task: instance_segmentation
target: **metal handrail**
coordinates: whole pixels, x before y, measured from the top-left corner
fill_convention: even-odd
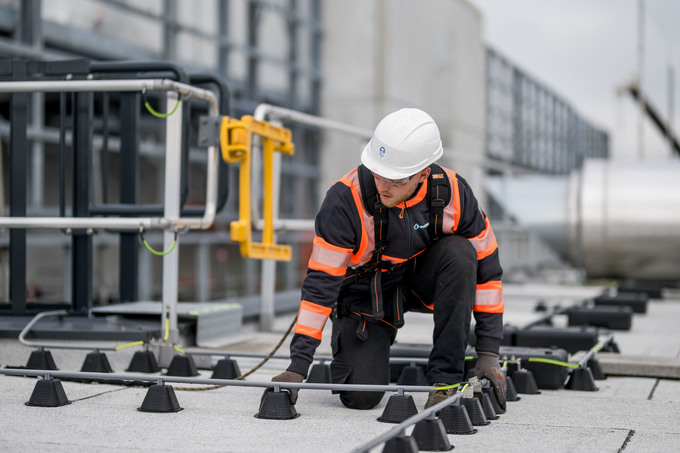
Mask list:
[[[217,147],[211,145],[208,149],[208,162],[206,186],[206,208],[202,218],[184,218],[180,217],[175,219],[147,217],[137,218],[97,218],[37,217],[0,217],[0,227],[15,228],[59,228],[85,229],[89,228],[144,229],[209,229],[214,221],[216,212],[218,153]],[[216,116],[219,112],[216,96],[213,92],[182,83],[166,79],[136,79],[134,80],[79,80],[57,81],[13,81],[0,83],[0,93],[66,92],[115,91],[143,91],[147,90],[172,91],[184,96],[206,101],[209,105],[210,114]]]

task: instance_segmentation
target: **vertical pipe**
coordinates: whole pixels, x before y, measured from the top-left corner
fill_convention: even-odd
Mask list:
[[[100,151],[101,189],[101,202],[105,204],[108,202],[108,186],[109,164],[109,154],[108,150],[109,138],[109,93],[102,93],[102,146]]]
[[[120,130],[120,188],[119,192],[121,204],[136,204],[138,200],[138,190],[139,170],[138,166],[139,154],[139,140],[138,133],[140,97],[139,93],[121,93],[120,98],[121,123]],[[137,300],[138,281],[138,245],[137,232],[121,232],[119,244],[119,296],[121,302],[128,302]]]
[[[670,152],[671,155],[673,155],[675,151],[675,145],[673,141],[675,136],[673,132],[674,101],[674,68],[672,63],[669,63],[668,70],[668,133]]]
[[[257,96],[257,87],[259,59],[257,54],[258,44],[258,20],[260,9],[259,3],[253,0],[248,0],[247,12],[248,16],[247,21],[247,39],[248,53],[247,64],[248,66],[246,90],[247,96],[252,102],[256,102]]]
[[[228,74],[229,64],[229,54],[230,50],[229,37],[229,0],[223,0],[218,2],[217,27],[219,38],[217,50],[218,73],[226,79]],[[221,113],[226,114],[229,112],[222,112]]]
[[[181,176],[181,164],[183,103],[181,101],[175,112],[166,119],[166,154],[164,192],[164,217],[171,220],[178,219],[180,215],[180,192],[178,182]],[[177,307],[178,291],[179,256],[180,249],[178,245],[173,252],[163,256],[162,281],[162,297],[163,309],[161,331],[165,333],[165,318],[169,319],[169,342],[174,343],[178,341]],[[163,250],[169,250],[175,239],[175,232],[164,230],[163,235]],[[172,111],[179,96],[173,92],[167,92],[166,111]]]
[[[44,163],[45,154],[44,143],[39,139],[33,139],[31,146],[32,159],[31,174],[31,206],[34,208],[42,208],[44,203],[44,182],[45,178]],[[34,129],[37,134],[42,133],[44,128],[44,101],[45,97],[44,93],[32,93],[32,104],[31,121]]]
[[[26,216],[26,204],[27,164],[26,160],[28,112],[29,95],[24,93],[16,93],[11,95],[10,108],[10,144],[9,157],[10,171],[9,175],[10,181],[9,190],[10,216]],[[9,291],[13,314],[23,314],[26,310],[26,230],[13,228],[9,230],[10,240],[9,244],[10,280]],[[13,77],[16,81],[26,78],[26,61],[16,60],[13,63]]]
[[[177,60],[178,54],[177,38],[178,32],[178,27],[177,22],[178,18],[177,9],[177,0],[165,0],[164,3],[165,16],[164,21],[163,37],[164,43],[163,54],[165,59],[169,61],[173,61]]]
[[[59,215],[64,218],[66,214],[65,212],[66,182],[65,180],[66,176],[66,138],[65,140],[66,132],[66,106],[67,102],[66,93],[61,92],[60,95],[60,118],[59,122],[60,126],[59,137],[59,146],[58,144],[59,152]]]
[[[73,155],[73,217],[90,217],[89,209],[90,179],[92,152],[93,94],[88,92],[74,94]],[[76,313],[85,314],[92,305],[92,240],[91,231],[75,230],[72,233],[72,308]]]
[[[287,60],[288,70],[288,107],[292,109],[296,109],[296,102],[298,97],[297,92],[297,74],[298,46],[297,23],[297,0],[289,0],[288,31],[288,56]]]
[[[275,169],[275,160],[274,145],[272,139],[263,140],[264,187],[264,197],[263,216],[264,220],[263,243],[267,243],[271,244],[275,243],[275,238],[273,226],[273,221],[278,216],[277,207],[278,207],[279,179],[280,172],[278,166]],[[276,275],[276,260],[263,260],[262,267],[261,302],[259,327],[261,331],[267,332],[271,332],[273,328],[275,313],[274,299]]]
[[[211,271],[210,252],[210,247],[208,243],[201,241],[195,246],[195,273],[197,277],[196,279],[195,296],[196,301],[205,302],[210,300],[210,275]]]
[[[638,0],[638,84],[639,97],[638,134],[638,155],[640,159],[644,159],[644,127],[645,103],[642,95],[643,91],[644,56],[644,0]]]

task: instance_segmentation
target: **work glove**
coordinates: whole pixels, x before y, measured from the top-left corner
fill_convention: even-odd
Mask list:
[[[272,378],[272,382],[286,382],[301,383],[304,378],[301,374],[295,372],[289,371],[285,371]],[[298,389],[286,389],[289,393],[289,398],[292,405],[295,405],[298,397]],[[273,391],[273,388],[267,388],[263,394],[261,401],[261,405],[264,400],[265,395],[269,392]]]
[[[490,382],[499,405],[504,411],[506,408],[506,404],[507,384],[505,378],[499,365],[498,355],[490,352],[478,352],[478,357],[474,372],[478,378],[487,378]]]

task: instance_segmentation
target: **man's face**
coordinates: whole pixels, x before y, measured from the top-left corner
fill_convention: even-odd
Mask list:
[[[382,202],[387,208],[392,208],[407,200],[412,196],[419,184],[426,180],[430,173],[429,167],[410,177],[396,181],[383,178],[377,174],[373,173],[376,186]]]

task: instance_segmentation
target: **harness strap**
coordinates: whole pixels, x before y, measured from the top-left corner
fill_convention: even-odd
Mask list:
[[[433,240],[437,240],[443,233],[443,225],[444,209],[450,200],[451,194],[451,190],[449,180],[443,169],[439,166],[434,164],[430,166],[431,172],[428,182],[428,188],[427,197],[429,201],[430,209],[429,218],[428,233]]]
[[[385,248],[386,244],[385,238],[387,222],[387,209],[379,200],[374,203],[374,211],[373,215],[374,219],[375,251],[373,257],[376,261],[376,267],[374,275],[372,279],[371,288],[372,301],[371,316],[377,320],[383,319],[384,315],[382,291],[382,273],[383,265],[382,254]]]

